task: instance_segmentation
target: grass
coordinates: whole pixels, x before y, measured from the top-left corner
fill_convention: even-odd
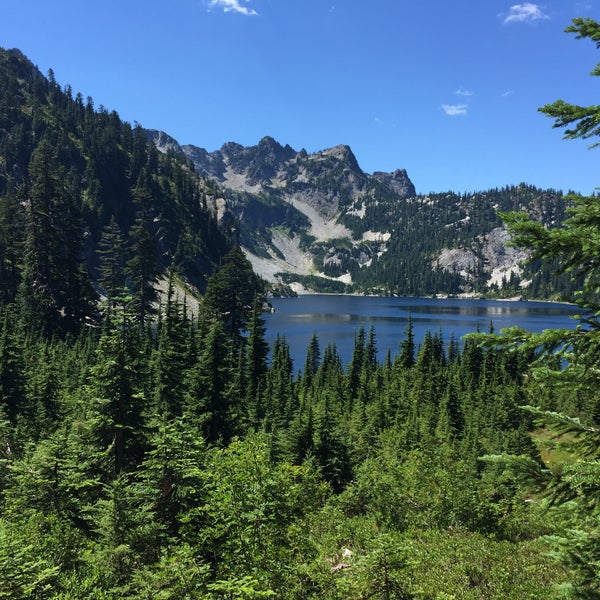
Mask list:
[[[571,434],[557,434],[548,428],[540,428],[532,432],[532,438],[537,447],[544,465],[555,474],[560,474],[564,465],[571,464],[577,460],[577,456],[570,449],[575,442],[575,437]]]

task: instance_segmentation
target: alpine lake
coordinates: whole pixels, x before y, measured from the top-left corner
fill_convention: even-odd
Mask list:
[[[275,312],[265,314],[266,338],[271,348],[277,336],[283,337],[289,346],[295,373],[303,369],[307,349],[314,333],[318,338],[321,355],[328,343],[334,343],[343,364],[347,365],[351,359],[356,335],[362,326],[367,336],[372,326],[374,332],[379,361],[383,361],[389,349],[392,358],[398,354],[401,342],[405,339],[408,323],[412,319],[415,346],[419,346],[428,330],[433,334],[441,333],[446,346],[453,337],[458,341],[466,334],[478,331],[487,332],[492,328],[496,333],[505,327],[517,326],[532,332],[558,328],[573,329],[579,322],[572,317],[582,311],[575,305],[549,302],[450,298],[411,298],[339,295],[302,295],[295,298],[273,298],[269,300]]]

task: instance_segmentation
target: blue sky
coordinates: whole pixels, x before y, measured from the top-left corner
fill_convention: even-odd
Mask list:
[[[21,49],[45,74],[52,67],[58,82],[94,99],[95,105],[117,111],[124,120],[165,131],[183,144],[190,143],[213,151],[229,140],[252,146],[267,134],[297,150],[312,152],[339,144],[350,145],[364,171],[406,169],[419,193],[448,191],[469,192],[525,182],[541,187],[590,193],[600,185],[600,149],[587,150],[588,142],[562,140],[563,131],[552,128],[552,120],[537,112],[538,107],[558,99],[583,105],[600,103],[600,79],[588,74],[600,59],[593,43],[563,32],[573,17],[587,16],[600,20],[600,1],[550,0],[540,3],[493,0],[113,0],[90,3],[73,0],[0,0],[0,47]]]

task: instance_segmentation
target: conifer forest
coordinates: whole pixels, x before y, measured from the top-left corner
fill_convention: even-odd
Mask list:
[[[502,214],[517,246],[531,249],[533,259],[575,288],[564,291],[582,310],[572,329],[532,333],[516,328],[475,333],[460,341],[435,331],[416,344],[410,320],[396,356],[377,357],[377,330],[358,329],[351,362],[343,366],[334,344],[323,346],[315,333],[301,365],[293,365],[285,337],[267,346],[263,310],[267,289],[238,246],[235,223],[219,227],[206,199],[215,195],[214,183],[197,175],[189,161],[174,153],[159,153],[140,129],[42,74],[17,50],[0,50],[0,599],[70,599],[209,600],[225,599],[434,600],[600,598],[600,226],[598,197],[568,196],[567,216],[560,227],[547,227],[516,211]],[[539,109],[573,137],[597,137],[600,109],[555,102]],[[600,23],[575,18],[567,32],[598,44]]]

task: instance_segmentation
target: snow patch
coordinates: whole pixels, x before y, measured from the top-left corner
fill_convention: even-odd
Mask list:
[[[385,242],[389,241],[391,237],[391,232],[383,232],[365,231],[362,237],[362,241],[366,241]]]
[[[365,218],[366,212],[366,207],[365,203],[362,203],[360,207],[361,208],[354,208],[353,210],[349,210],[347,214],[351,215],[356,216],[361,219]]]
[[[503,279],[509,281],[513,273],[519,277],[522,273],[522,268],[518,265],[514,265],[506,267],[497,267],[493,269],[490,275],[490,278],[487,283],[488,287],[494,285],[501,286]]]
[[[331,277],[321,272],[317,273],[317,275],[322,278],[334,281],[339,281],[347,285],[351,284],[352,282],[352,278],[350,273],[346,273],[341,275],[337,277]]]

